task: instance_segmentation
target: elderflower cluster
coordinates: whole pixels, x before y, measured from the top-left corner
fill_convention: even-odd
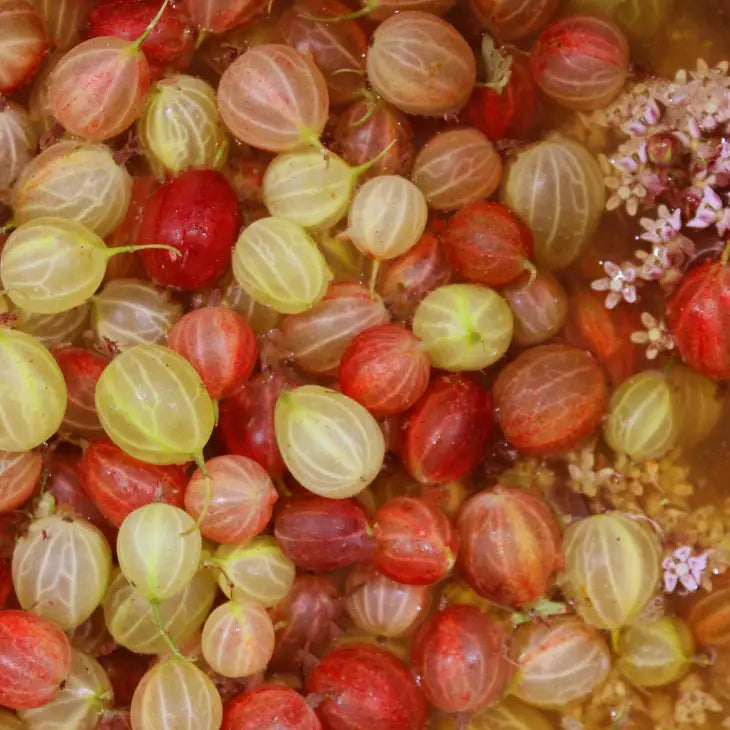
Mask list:
[[[639,222],[644,231],[638,238],[648,247],[636,251],[634,260],[619,263],[608,261],[603,264],[606,276],[593,282],[593,289],[606,292],[606,307],[612,308],[622,301],[633,303],[639,300],[638,288],[655,281],[668,293],[677,284],[688,261],[696,255],[694,244],[682,231],[691,232],[711,228],[722,241],[730,235],[730,194],[725,191],[730,184],[730,142],[726,138],[730,132],[730,64],[723,62],[712,68],[700,59],[694,71],[679,71],[673,80],[646,79],[632,85],[609,106],[588,116],[587,121],[617,134],[622,140],[613,153],[598,155],[609,194],[606,205],[608,211],[622,207],[632,216],[642,213]],[[647,326],[647,336],[639,341],[648,345],[647,354],[650,358],[674,346],[657,321],[657,326]]]

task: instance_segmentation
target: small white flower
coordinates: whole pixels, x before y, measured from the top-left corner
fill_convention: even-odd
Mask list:
[[[702,581],[702,574],[706,569],[709,550],[694,556],[692,546],[681,546],[663,560],[662,565],[664,572],[664,589],[667,594],[671,594],[680,586],[680,595],[685,595],[698,589]]]
[[[620,266],[614,262],[606,261],[603,266],[608,278],[599,279],[592,282],[591,289],[608,292],[605,301],[606,308],[611,309],[623,300],[630,304],[637,301],[637,292],[636,288],[637,274],[636,266],[630,262],[625,262]]]
[[[704,189],[703,195],[694,217],[686,225],[691,228],[702,229],[706,228],[714,224],[718,219],[724,206],[721,198],[710,185],[706,185]]]
[[[637,344],[647,345],[646,356],[648,360],[654,360],[660,353],[673,350],[675,346],[675,342],[663,319],[658,320],[646,311],[641,314],[641,322],[645,329],[640,331],[634,332],[630,335],[631,341]]]
[[[641,226],[645,229],[645,233],[641,234],[640,238],[649,242],[657,244],[673,240],[682,228],[681,209],[677,208],[670,212],[666,205],[660,205],[657,210],[658,215],[656,219],[645,217],[641,218],[639,222]]]

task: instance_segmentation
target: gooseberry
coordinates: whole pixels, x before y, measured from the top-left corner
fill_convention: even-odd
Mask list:
[[[525,702],[541,707],[560,707],[572,701],[585,697],[603,682],[611,669],[611,655],[600,633],[577,618],[564,618],[549,622],[535,622],[521,625],[512,637],[510,651],[511,658],[517,663],[513,693]]]
[[[431,208],[435,210],[452,210],[481,199],[490,197],[499,185],[502,173],[501,159],[488,138],[477,129],[465,128],[439,133],[426,142],[417,155],[413,165],[412,179],[424,194]]]
[[[283,552],[299,567],[315,571],[328,571],[367,561],[372,555],[375,546],[372,532],[366,512],[358,501],[353,499],[328,499],[314,495],[294,498],[286,502],[275,518],[274,534]]]
[[[499,486],[482,491],[466,501],[459,514],[458,529],[462,548],[459,557],[459,564],[468,583],[481,595],[497,603],[517,608],[543,596],[552,583],[556,571],[562,567],[562,538],[559,525],[549,507],[540,498],[525,490]]]
[[[471,0],[470,7],[481,24],[503,42],[517,40],[531,35],[542,27],[556,11],[558,4],[558,0]]]
[[[603,431],[606,442],[616,453],[625,454],[635,461],[661,458],[676,444],[680,431],[680,419],[679,402],[675,399],[674,392],[666,375],[655,369],[640,372],[622,383],[612,394]]]
[[[494,399],[498,423],[508,441],[523,453],[546,456],[563,452],[580,444],[595,432],[603,419],[608,398],[606,382],[601,369],[590,354],[580,349],[558,344],[538,346],[521,353],[500,372],[494,386]]]
[[[698,644],[709,647],[718,647],[722,648],[730,646],[730,586],[721,586],[715,588],[708,594],[699,599],[691,608],[687,617],[688,624]]]
[[[237,200],[228,182],[220,173],[210,170],[189,170],[163,185],[146,203],[137,238],[138,246],[152,243],[165,244],[180,252],[154,250],[142,251],[141,256],[148,274],[159,284],[190,290],[213,284],[225,271],[231,260],[231,252],[239,231],[240,219]]]
[[[506,353],[513,336],[513,318],[507,303],[491,288],[476,284],[448,284],[433,290],[417,306],[413,319],[413,332],[421,340],[433,366],[447,371],[481,370],[496,362]]]
[[[658,687],[681,679],[690,669],[694,652],[694,641],[690,630],[682,620],[674,616],[665,616],[646,623],[642,622],[625,628],[619,635],[616,647],[618,658],[617,664],[622,673],[633,683],[641,687]]]
[[[275,152],[283,152],[317,142],[327,120],[329,97],[325,78],[311,57],[285,45],[277,44],[264,44],[249,49],[232,63],[224,72],[218,88],[218,106],[224,122],[238,139],[255,147]]]
[[[41,473],[43,466],[42,458],[40,453],[28,450],[19,452],[0,452],[0,513],[9,512],[21,506],[33,493]]]
[[[476,65],[473,52],[464,38],[453,26],[433,14],[417,10],[407,10],[393,15],[378,26],[372,36],[366,62],[368,79],[377,93],[400,110],[412,115],[439,116],[456,113],[466,104],[476,82]]]
[[[110,441],[102,440],[91,443],[84,452],[80,465],[82,482],[84,486],[105,518],[118,528],[127,516],[137,508],[153,503],[163,503],[182,508],[187,478],[185,471],[181,466],[163,466],[146,463],[131,456]]]
[[[629,45],[622,31],[608,19],[588,15],[567,17],[548,26],[537,39],[530,56],[534,79],[541,90],[552,100],[570,109],[587,110],[604,108],[619,92],[627,79],[629,67]]]
[[[595,232],[604,209],[605,193],[602,173],[593,155],[577,142],[561,137],[555,136],[525,148],[518,152],[506,169],[501,188],[501,200],[531,229],[534,239],[536,261],[539,266],[552,270],[562,269],[574,261]]]
[[[222,730],[258,730],[269,727],[278,727],[278,730],[321,730],[321,726],[314,711],[300,694],[288,687],[275,684],[265,684],[237,696],[227,704],[224,712]]]
[[[632,624],[647,604],[659,584],[661,549],[658,538],[647,525],[619,511],[590,516],[569,525],[564,536],[566,591],[576,600],[578,612],[588,623],[601,629],[613,630]]]
[[[352,166],[360,167],[372,160],[371,166],[362,172],[362,177],[366,178],[378,175],[392,175],[409,176],[414,158],[413,128],[407,116],[387,103],[380,100],[374,103],[363,100],[354,102],[345,109],[339,117],[334,132],[336,148],[345,160]]]
[[[68,639],[56,624],[27,611],[15,610],[0,611],[0,702],[3,706],[14,709],[28,709],[43,706],[55,697],[68,677],[71,669],[72,651]]]
[[[385,447],[382,431],[373,416],[356,401],[336,391],[319,386],[309,385],[280,393],[275,411],[275,425],[276,439],[287,467],[297,481],[308,490],[322,496],[334,498],[349,497],[363,490],[375,478],[383,463]]]
[[[185,490],[185,509],[198,520],[199,529],[204,537],[218,543],[238,543],[253,537],[261,532],[269,522],[278,494],[266,470],[250,458],[236,455],[222,455],[206,461],[206,475],[199,469],[194,473]]]
[[[324,296],[331,276],[323,256],[312,239],[301,226],[281,218],[269,217],[258,220],[245,228],[239,237],[233,253],[233,273],[238,283],[250,296],[261,304],[268,305],[280,313],[289,314],[306,311]]]
[[[681,364],[673,364],[666,376],[673,393],[677,414],[692,413],[692,418],[679,418],[677,443],[681,443],[684,447],[692,446],[704,440],[714,429],[721,417],[723,406],[720,396],[718,384],[709,378]]]
[[[0,200],[6,198],[11,188],[21,173],[33,158],[37,143],[37,135],[32,125],[28,114],[24,108],[14,103],[6,103],[5,109],[0,109]]]
[[[529,229],[522,223],[504,206],[499,203],[490,201],[479,201],[466,204],[451,217],[440,239],[455,271],[470,281],[491,286],[501,286],[514,280],[525,270],[534,270],[528,258],[533,248],[532,236]]]
[[[44,21],[41,15],[29,0],[3,0],[0,4],[0,74],[0,94],[9,94],[30,80],[42,62],[48,46]]]
[[[383,303],[377,295],[371,296],[366,286],[350,282],[337,282],[330,285],[322,299],[305,312],[289,315],[283,318],[280,328],[285,345],[300,368],[311,375],[320,376],[336,376],[344,352],[358,335],[370,328],[387,325],[389,314]],[[343,390],[346,395],[352,395]]]
[[[524,347],[539,344],[550,339],[562,329],[568,313],[568,297],[560,281],[549,272],[539,271],[533,276],[526,272],[502,289],[501,293],[507,302],[512,312],[514,320],[514,343]]]
[[[361,643],[353,643],[341,647],[329,653],[307,677],[306,687],[308,692],[324,698],[315,710],[325,728],[346,727],[356,727],[362,723],[371,724],[381,730],[422,730],[426,723],[426,703],[420,690],[406,666],[391,653],[384,649]]]
[[[414,669],[420,678],[424,693],[431,704],[446,712],[470,712],[481,708],[499,699],[511,678],[513,671],[507,659],[505,645],[506,638],[486,613],[473,606],[463,605],[447,606],[433,614],[415,635],[411,657]]]
[[[248,378],[256,362],[258,351],[254,333],[247,321],[233,310],[222,307],[211,307],[191,311],[171,328],[167,335],[167,345],[184,357],[193,365],[200,376],[211,398],[218,399],[229,395]]]
[[[667,321],[682,360],[691,368],[713,379],[724,380],[730,378],[730,291],[730,266],[721,261],[703,263],[690,270],[681,280],[667,302]]]
[[[492,413],[492,400],[490,392],[474,380],[461,374],[440,376],[433,379],[426,392],[408,414],[404,427],[402,454],[403,464],[411,476],[423,483],[443,483],[460,477],[472,470],[483,455],[487,444],[494,432],[494,421]]]

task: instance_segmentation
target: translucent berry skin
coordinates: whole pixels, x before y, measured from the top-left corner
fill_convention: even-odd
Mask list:
[[[152,78],[161,77],[166,69],[184,70],[192,58],[195,48],[195,35],[191,22],[183,5],[168,5],[158,23],[140,47],[149,62]],[[160,3],[156,0],[102,0],[94,6],[89,14],[87,30],[89,37],[104,36],[114,36],[131,42],[139,38],[160,9]]]
[[[269,668],[276,671],[295,671],[300,669],[307,655],[319,658],[325,654],[339,631],[337,625],[345,612],[341,594],[333,582],[324,577],[307,574],[301,574],[296,577],[293,585],[287,597],[271,610],[270,614],[276,628],[276,637],[274,653]]]
[[[471,0],[470,5],[473,12],[484,27],[501,42],[516,40],[530,35],[541,28],[556,10],[558,6],[558,0]]]
[[[322,661],[308,676],[306,686],[308,692],[326,698],[317,706],[316,711],[324,730],[358,730],[367,727],[383,730],[420,730],[425,727],[427,716],[427,706],[422,694],[407,667],[391,653],[381,648],[365,644],[354,643],[337,649],[325,657]]]
[[[103,438],[104,432],[96,414],[95,399],[95,390],[96,384],[108,361],[100,354],[86,348],[70,347],[54,349],[53,354],[64,376],[68,393],[68,399],[66,411],[61,429],[66,432],[90,439]]]
[[[570,109],[587,110],[602,108],[618,94],[627,78],[629,66],[629,48],[627,40],[622,31],[610,21],[604,18],[577,15],[565,18],[550,25],[541,33],[533,47],[530,58],[534,78],[541,90],[554,101]]]
[[[555,573],[563,565],[561,532],[553,513],[540,498],[525,490],[498,487],[480,492],[465,503],[461,510],[457,525],[461,542],[459,565],[468,583],[481,595],[497,603],[517,608],[544,595],[551,584]]]
[[[683,361],[693,369],[713,379],[724,380],[730,378],[730,266],[720,262],[708,262],[698,266],[686,274],[669,299],[667,305],[667,320]]]
[[[414,133],[409,117],[385,102],[379,101],[371,112],[369,106],[370,102],[365,100],[357,100],[347,107],[339,117],[334,132],[334,137],[337,148],[342,157],[352,166],[362,165],[376,158],[380,153],[389,148],[363,175],[362,179],[385,174],[408,176],[411,170],[415,154],[413,139]]]
[[[139,507],[159,501],[182,509],[187,479],[185,469],[180,466],[162,466],[145,463],[134,458],[109,441],[101,441],[90,444],[82,458],[80,468],[84,486],[105,518],[118,528],[127,515]]]
[[[0,66],[0,94],[9,94],[30,80],[42,62],[48,45],[43,17],[29,0],[1,0],[0,5]]]
[[[397,582],[413,585],[428,585],[440,580],[453,568],[459,548],[459,536],[443,510],[421,499],[410,497],[396,497],[389,500],[379,508],[374,517],[376,546],[373,563],[380,572]]]
[[[25,452],[0,452],[0,513],[9,512],[19,507],[32,495],[41,473],[43,466],[42,455],[38,452],[29,451]]]
[[[408,414],[404,429],[404,439],[402,451],[403,463],[410,475],[421,483],[442,483],[457,479],[470,471],[476,466],[494,432],[494,421],[492,413],[492,400],[490,392],[469,377],[458,374],[442,376],[433,379],[427,391]]]
[[[508,441],[519,450],[528,454],[543,456],[558,454],[582,444],[599,426],[606,411],[608,393],[604,375],[594,358],[586,351],[563,345],[545,345],[532,348],[520,354],[501,371],[494,385],[494,399],[498,423]]]
[[[515,139],[527,139],[535,128],[539,114],[539,108],[536,85],[533,79],[528,56],[515,49],[511,54],[512,62],[510,79],[501,92],[488,87],[479,87],[474,90],[463,112],[466,121],[477,128],[494,142],[504,138]]]
[[[372,556],[374,545],[371,528],[365,510],[355,498],[329,499],[317,496],[306,496],[289,499],[275,518],[274,534],[282,550],[288,558],[301,568],[318,572],[333,570],[367,561]]]
[[[396,316],[405,321],[410,321],[419,302],[429,293],[440,286],[447,284],[451,280],[452,269],[439,238],[432,233],[426,232],[414,247],[404,254],[383,264],[377,287],[385,303]]]
[[[408,409],[422,396],[428,385],[431,370],[428,355],[420,346],[420,341],[406,328],[400,325],[387,324],[367,329],[356,336],[345,351],[339,367],[339,381],[342,392],[360,403],[378,418],[398,414]]]
[[[476,710],[500,699],[513,673],[512,667],[507,660],[505,646],[506,638],[486,613],[472,605],[452,605],[437,612],[416,632],[411,655],[413,668],[421,680],[421,686],[429,702],[434,706],[446,712],[468,712]]]
[[[240,315],[233,310],[225,307],[210,307],[191,311],[175,324],[168,333],[167,344],[191,363],[200,376],[211,398],[218,399],[232,394],[250,375],[256,362],[258,351],[255,335],[249,323]]]
[[[236,697],[226,706],[221,730],[261,730],[267,728],[276,728],[280,730],[321,730],[321,725],[315,713],[299,693],[287,687],[273,684],[260,686],[251,691],[242,693]]]
[[[712,590],[709,594],[705,595],[692,606],[687,618],[688,624],[695,638],[700,645],[708,647],[720,647],[724,648],[730,646],[730,586],[721,586]]]
[[[509,209],[497,202],[477,201],[464,206],[452,216],[442,236],[443,245],[449,259],[456,272],[470,281],[491,286],[500,286],[511,282],[525,270],[525,264],[533,249],[532,233]]]
[[[630,334],[641,329],[641,323],[639,313],[636,308],[626,304],[620,304],[610,311],[604,306],[605,294],[587,289],[578,289],[569,295],[567,320],[565,326],[565,336],[569,344],[588,350],[600,361],[608,373],[612,385],[616,386],[637,372],[642,364],[643,358],[640,347],[631,341]]]
[[[162,244],[173,246],[180,251],[181,255],[162,249],[152,249],[140,253],[149,277],[159,284],[189,291],[214,284],[230,265],[233,247],[238,236],[240,221],[238,204],[234,191],[224,176],[212,170],[189,170],[163,185],[146,204],[137,238],[137,245]]]
[[[71,647],[67,638],[56,624],[26,611],[16,610],[0,611],[0,704],[11,709],[27,709],[41,706],[53,699],[68,676],[71,664]]]
[[[248,457],[259,463],[273,477],[280,477],[286,473],[286,468],[277,443],[274,426],[274,409],[280,394],[289,385],[287,379],[282,375],[266,373],[255,376],[250,380],[232,397],[220,402],[219,433],[226,449],[229,453]]]

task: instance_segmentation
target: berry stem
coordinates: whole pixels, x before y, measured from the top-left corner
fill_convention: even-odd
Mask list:
[[[165,629],[159,609],[159,604],[156,602],[152,602],[151,605],[155,622],[160,635],[166,642],[175,658],[189,661],[188,657],[184,656],[179,650],[175,643]]]
[[[370,297],[373,298],[375,293],[375,288],[379,271],[380,263],[380,259],[374,258],[372,262],[371,274],[370,279],[369,289],[370,293]]]
[[[120,254],[137,252],[148,249],[162,249],[172,251],[177,258],[182,255],[179,249],[178,249],[173,246],[161,244],[145,244],[147,245],[129,246],[125,246],[108,248],[106,254],[107,259]]]
[[[392,147],[396,144],[397,140],[394,139],[372,159],[358,166],[352,168],[353,176],[357,178],[372,167],[376,163],[385,156]]]
[[[150,34],[158,24],[169,3],[170,0],[164,0],[164,1],[157,14],[147,26],[141,35],[134,43],[134,47],[135,51],[140,51],[141,47]]]

